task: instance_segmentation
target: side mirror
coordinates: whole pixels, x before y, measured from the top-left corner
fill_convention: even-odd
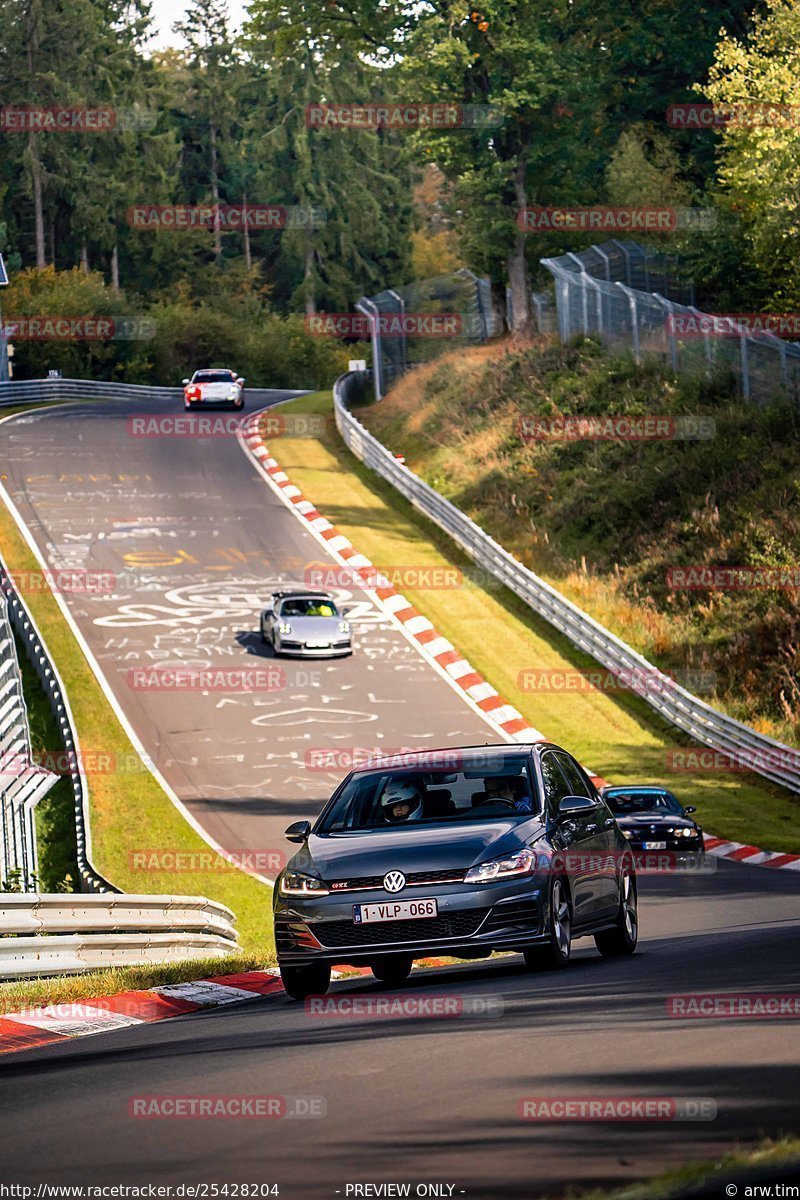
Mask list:
[[[695,806],[687,806],[684,810],[686,814],[691,814],[696,812],[697,810]]]
[[[240,384],[244,384],[245,382],[245,378],[243,377],[238,377],[236,381]]]
[[[288,841],[301,844],[307,842],[311,829],[310,821],[303,820],[291,824],[285,831],[285,836]]]
[[[567,795],[560,802],[557,816],[559,820],[582,816],[595,811],[597,804],[592,798],[584,796],[579,796]]]
[[[191,379],[185,378],[182,381],[182,385],[185,386],[189,384]]]

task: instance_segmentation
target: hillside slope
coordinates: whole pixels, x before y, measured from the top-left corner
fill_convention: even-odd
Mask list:
[[[363,420],[376,436],[524,562],[661,667],[698,682],[705,697],[764,732],[796,744],[800,736],[800,554],[800,486],[797,449],[800,418],[786,406],[760,411],[735,400],[726,381],[676,380],[652,364],[638,367],[629,358],[612,358],[589,340],[564,348],[541,342],[519,349],[497,346],[449,355],[406,376],[380,404],[364,410]],[[713,435],[699,440],[562,440],[530,436],[531,418],[556,416],[653,415],[675,418],[704,418]],[[727,586],[692,590],[674,584],[673,568],[702,566],[797,569],[794,586]]]

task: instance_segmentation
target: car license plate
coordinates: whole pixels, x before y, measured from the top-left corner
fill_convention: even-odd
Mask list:
[[[307,641],[306,644],[307,648],[312,649],[330,648],[330,641]]]
[[[643,849],[646,850],[657,851],[666,849],[666,841],[651,841],[643,843]]]
[[[423,918],[435,918],[438,914],[438,905],[436,899],[419,899],[410,901],[396,901],[358,905],[353,905],[353,920],[355,924],[400,920],[409,920]]]

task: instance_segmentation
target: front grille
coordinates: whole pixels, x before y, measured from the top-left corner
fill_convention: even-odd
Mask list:
[[[465,870],[447,870],[411,873],[406,876],[406,886],[421,886],[455,882],[459,883],[464,881]],[[334,892],[375,889],[383,889],[384,875],[364,877],[354,877],[346,880],[329,882],[330,889]]]
[[[400,942],[427,942],[444,938],[463,938],[472,936],[478,929],[485,917],[487,909],[454,913],[429,919],[381,922],[370,924],[355,924],[349,921],[322,922],[311,926],[318,940],[327,947],[364,946]]]
[[[486,924],[485,931],[502,929],[511,926],[526,926],[530,932],[538,932],[540,925],[540,916],[538,906],[534,902],[523,900],[510,903],[497,905],[492,911]]]

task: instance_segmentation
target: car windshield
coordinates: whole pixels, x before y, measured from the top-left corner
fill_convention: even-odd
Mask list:
[[[606,794],[605,799],[614,814],[621,815],[660,814],[677,816],[683,814],[683,808],[671,794],[664,792],[655,793],[637,792],[636,793]]]
[[[517,816],[521,821],[538,812],[526,763],[519,758],[495,756],[489,765],[465,766],[459,771],[436,769],[376,769],[355,773],[345,785],[315,831],[322,834],[351,833],[433,824],[458,824]]]
[[[333,601],[327,598],[311,597],[295,597],[283,601],[280,611],[280,617],[335,617],[339,615],[338,610]]]
[[[232,372],[224,370],[208,371],[197,371],[193,378],[193,382],[198,383],[231,383],[235,381],[235,376]]]

